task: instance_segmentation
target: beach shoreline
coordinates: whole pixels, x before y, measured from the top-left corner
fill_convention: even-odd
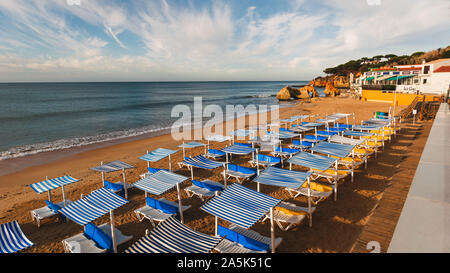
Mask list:
[[[57,222],[55,220],[44,223],[39,229],[31,219],[29,214],[32,209],[43,207],[47,194],[38,195],[27,185],[44,180],[46,175],[51,178],[69,174],[82,181],[66,186],[66,197],[71,200],[77,200],[81,195],[101,187],[101,177],[99,173],[89,170],[93,167],[99,165],[101,161],[108,162],[116,160],[121,160],[137,167],[127,172],[127,183],[133,183],[139,180],[139,175],[146,172],[147,163],[138,158],[147,151],[151,151],[157,148],[180,149],[176,147],[183,141],[174,141],[169,133],[149,138],[135,139],[82,151],[56,156],[56,153],[43,155],[47,160],[34,159],[34,163],[19,171],[0,176],[0,213],[2,222],[18,220],[25,232],[37,245],[26,251],[33,252],[62,252],[61,240],[80,232],[83,228],[72,222]],[[365,102],[349,98],[337,97],[333,98],[322,98],[310,103],[301,102],[291,107],[280,108],[279,117],[281,119],[300,114],[314,114],[320,117],[337,112],[355,113],[356,123],[369,118],[377,111],[387,111],[390,105],[386,103],[374,102]],[[147,222],[138,222],[135,217],[133,211],[144,203],[142,191],[132,190],[129,194],[130,203],[118,210],[116,217],[117,226],[126,234],[133,234],[135,241],[140,238],[151,225]],[[185,221],[191,228],[208,233],[212,232],[214,218],[197,209],[202,204],[197,198],[188,198],[183,194],[183,201],[194,207],[186,215]],[[195,179],[211,179],[217,181],[221,175],[220,171],[209,171],[198,169],[195,173]],[[190,172],[185,169],[178,169],[175,163],[182,160],[182,153],[178,152],[172,158],[173,172],[190,177]],[[286,198],[284,191],[262,186],[262,192],[282,199]],[[152,163],[150,167],[161,168],[167,168],[167,159]],[[203,148],[199,147],[187,152],[187,156],[203,153]],[[62,196],[60,190],[54,190],[52,194],[52,200],[60,200]],[[107,175],[113,182],[120,179],[121,173],[112,173]],[[232,122],[237,123],[239,119],[248,119],[252,116],[246,116],[223,122],[222,126],[226,127],[226,123]],[[176,192],[169,192],[164,197],[170,200],[176,200]],[[244,165],[248,164],[248,159],[237,159],[237,164]],[[223,148],[224,143],[213,143],[210,148]],[[290,246],[283,250],[287,252],[297,251]],[[103,217],[95,221],[100,223],[107,222]],[[249,182],[252,189],[254,183]]]

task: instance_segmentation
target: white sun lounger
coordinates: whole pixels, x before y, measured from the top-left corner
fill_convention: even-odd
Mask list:
[[[229,240],[225,238],[213,249],[220,253],[264,253],[267,251],[258,251],[249,249],[244,247],[238,243]],[[241,234],[245,236],[268,245],[269,245],[271,249],[271,238],[262,235],[255,231],[245,229],[234,224],[232,224],[227,228]],[[275,238],[275,244],[276,248],[282,241],[282,237]]]
[[[204,198],[208,198],[214,196],[216,191],[213,191],[209,189],[195,185],[194,184],[184,189],[189,198],[190,197],[194,196],[192,195],[197,195],[204,202]],[[200,182],[205,183],[212,185],[222,187],[222,190],[226,188],[220,183],[213,181],[209,180],[205,180]]]
[[[273,218],[281,230],[286,231],[290,229],[293,225],[299,224],[304,220],[309,213],[308,214],[308,209],[307,207],[303,207],[297,206],[294,204],[287,202],[282,202],[276,206],[284,208],[294,211],[298,212],[303,211],[301,212],[306,212],[306,214],[300,215],[290,215],[278,210],[274,210],[273,214]],[[261,221],[264,222],[267,220],[270,220],[270,214],[266,214],[265,218]],[[313,213],[314,212],[316,208],[312,206],[311,213]],[[284,227],[283,224],[288,224]]]
[[[147,205],[144,206],[134,211],[139,221],[141,222],[145,219],[149,219],[153,227],[156,227],[155,222],[160,222],[165,220],[175,215],[176,214],[171,214],[165,213],[158,209],[153,208]],[[179,208],[179,206],[177,202],[175,202],[169,201],[163,198],[160,198],[159,201],[175,206]],[[182,206],[182,210],[183,212],[190,208],[191,204],[186,206]]]
[[[66,239],[62,241],[65,252],[70,253],[103,253],[107,251],[106,249],[99,248],[94,241],[86,237],[83,232],[81,233]],[[128,236],[124,235],[119,229],[114,228],[116,240],[117,245],[120,245],[132,239],[133,237],[132,235]],[[110,238],[112,237],[111,226],[107,223],[106,223],[99,226],[98,227],[106,233]]]
[[[44,218],[49,218],[58,214],[58,213],[55,212],[47,206],[40,208],[30,211],[32,219],[32,220],[37,222],[38,227],[40,227],[41,220],[46,219]],[[57,206],[63,207],[64,206],[64,202],[56,203]],[[66,200],[66,205],[70,204],[71,202],[70,200]]]
[[[335,185],[330,186],[334,189],[330,191],[317,191],[312,189],[310,190],[312,203],[316,205],[321,201],[327,198],[331,195],[333,194]],[[297,189],[285,188],[289,193],[291,197],[295,198],[299,196],[299,195],[308,196],[308,188],[302,187],[301,187]]]

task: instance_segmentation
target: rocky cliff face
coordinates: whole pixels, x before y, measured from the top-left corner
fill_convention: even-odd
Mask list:
[[[319,77],[311,81],[310,81],[309,85],[317,87],[325,87],[328,82],[332,82],[335,88],[349,88],[350,85],[348,77],[340,76],[328,76],[326,77]]]
[[[340,93],[340,91],[335,87],[333,82],[332,81],[328,81],[325,88],[324,92],[326,96],[332,96],[330,97],[338,96]]]

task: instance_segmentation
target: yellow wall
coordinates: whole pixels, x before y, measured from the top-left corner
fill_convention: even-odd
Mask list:
[[[364,101],[369,101],[390,102],[392,106],[393,105],[394,99],[395,94],[393,92],[385,93],[379,90],[362,90],[362,98],[360,98]],[[422,95],[411,94],[403,93],[397,93],[396,98],[397,104],[395,105],[409,105],[414,99],[417,95],[419,98],[419,100],[423,100],[424,96]],[[425,101],[435,101],[440,98],[437,96],[427,96],[429,95],[425,96]]]

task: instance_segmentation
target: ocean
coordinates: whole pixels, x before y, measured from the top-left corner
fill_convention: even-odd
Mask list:
[[[286,85],[303,85],[309,83],[304,81],[280,82],[139,82],[73,83],[0,83],[0,160],[19,157],[46,151],[51,151],[150,133],[159,134],[168,129],[178,117],[171,118],[171,110],[175,105],[184,104],[192,108],[195,97],[202,97],[203,108],[212,103],[221,106],[224,112],[227,104],[242,104],[269,105],[279,104],[274,95]],[[318,89],[319,93],[323,94],[323,89]]]

